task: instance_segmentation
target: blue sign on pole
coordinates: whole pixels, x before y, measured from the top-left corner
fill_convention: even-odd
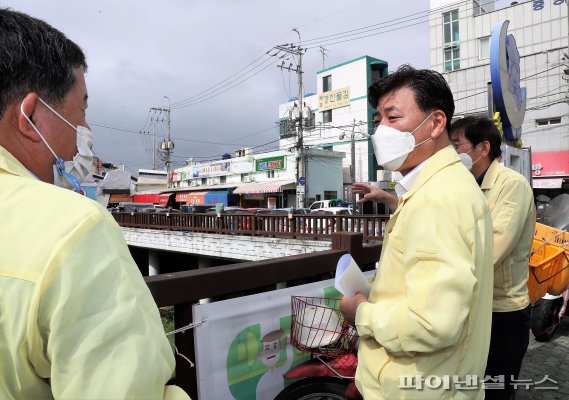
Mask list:
[[[520,139],[522,131],[521,127],[524,119],[526,108],[526,88],[520,87],[520,58],[515,39],[512,34],[507,34],[508,19],[495,25],[492,31],[490,42],[490,68],[492,84],[493,98],[500,115],[503,125],[504,133],[507,139],[512,140]]]
[[[299,180],[299,185],[305,185],[306,181],[306,178],[304,177],[300,177]]]

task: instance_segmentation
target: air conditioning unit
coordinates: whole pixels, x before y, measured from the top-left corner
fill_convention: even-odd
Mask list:
[[[193,187],[197,186],[197,184],[198,182],[194,180],[190,182],[190,186]]]
[[[255,181],[255,176],[253,175],[250,176],[250,181],[253,182]]]
[[[242,179],[243,182],[247,183],[251,182],[251,177],[249,176],[244,176]]]

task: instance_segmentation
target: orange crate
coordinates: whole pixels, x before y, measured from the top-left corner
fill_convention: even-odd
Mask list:
[[[569,256],[569,233],[540,223],[536,223],[535,238],[550,242],[556,246],[562,248],[565,252],[565,257]],[[569,268],[565,268],[561,267],[561,271],[551,278],[548,284],[548,293],[555,295],[560,295],[569,285]]]
[[[546,225],[540,223],[536,223],[535,232],[534,238],[546,241],[549,241],[557,246],[561,247],[565,250],[569,250],[569,233]]]
[[[534,237],[529,262],[530,272],[528,282],[528,289],[531,303],[534,303],[548,292],[552,292],[550,287],[553,278],[560,276],[561,273],[568,270],[568,259],[564,250],[556,245]]]

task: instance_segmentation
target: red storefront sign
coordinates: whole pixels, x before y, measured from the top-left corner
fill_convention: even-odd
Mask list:
[[[532,173],[533,177],[558,176],[562,176],[569,175],[569,151],[561,151],[557,152],[548,152],[532,153]]]

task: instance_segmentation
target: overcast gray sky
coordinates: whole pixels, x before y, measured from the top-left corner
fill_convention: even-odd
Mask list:
[[[275,67],[280,62],[265,55],[274,45],[299,41],[292,29],[297,27],[308,49],[303,59],[305,92],[316,92],[316,73],[323,65],[319,44],[327,49],[325,68],[365,55],[388,61],[390,71],[405,62],[422,68],[429,67],[428,50],[428,0],[399,1],[387,0],[344,1],[340,0],[283,1],[279,0],[161,0],[0,0],[0,6],[13,8],[44,20],[63,32],[82,47],[88,58],[89,69],[86,78],[89,91],[89,106],[87,118],[95,134],[94,152],[105,161],[124,164],[135,175],[139,168],[152,168],[151,137],[137,133],[152,131],[150,107],[167,107],[169,97],[173,106],[171,134],[175,143],[174,166],[182,166],[186,158],[213,159],[242,147],[252,147],[273,142],[256,150],[275,149],[278,134],[275,123],[278,119],[278,106],[297,94],[296,75]],[[319,38],[375,25],[380,30],[362,30],[324,39]],[[160,135],[166,134],[166,124],[158,122],[156,128]],[[192,98],[181,108],[174,108],[175,103]]]

